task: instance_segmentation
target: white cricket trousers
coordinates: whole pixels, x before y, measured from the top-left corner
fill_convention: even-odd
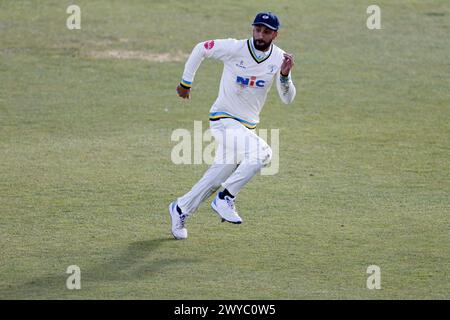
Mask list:
[[[183,213],[190,214],[196,211],[201,203],[220,188],[220,186],[227,189],[232,195],[236,196],[242,187],[255,175],[264,167],[268,165],[272,157],[272,151],[269,145],[252,130],[247,128],[238,121],[230,118],[226,118],[214,121],[210,121],[210,129],[216,143],[216,152],[213,164],[209,168],[204,174],[202,178],[194,185],[190,191],[178,199],[177,203]]]

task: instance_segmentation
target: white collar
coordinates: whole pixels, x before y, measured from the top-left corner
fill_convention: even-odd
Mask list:
[[[258,50],[254,47],[254,41],[253,37],[250,39],[252,48],[258,59],[261,59],[266,57],[270,54],[271,50],[270,49],[266,51],[262,51]]]

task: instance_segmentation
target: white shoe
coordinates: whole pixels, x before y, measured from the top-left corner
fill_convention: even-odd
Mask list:
[[[185,214],[180,215],[176,209],[177,205],[176,200],[169,205],[169,211],[171,218],[172,227],[171,228],[172,233],[175,239],[181,240],[182,239],[186,239],[188,235],[187,230],[185,227],[185,222],[188,216],[189,215]]]
[[[213,202],[211,204],[212,209],[222,218],[222,222],[226,221],[231,223],[238,224],[242,223],[242,219],[241,218],[238,214],[235,209],[235,204],[234,206],[235,199],[225,195],[224,199],[220,199],[218,195],[217,195]]]

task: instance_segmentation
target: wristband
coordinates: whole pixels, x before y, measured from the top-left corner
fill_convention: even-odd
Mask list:
[[[289,75],[285,76],[280,72],[280,82],[284,84],[289,82],[290,78],[289,79]]]
[[[188,86],[187,86],[184,84],[180,82],[180,86],[184,88],[185,89],[189,90],[192,88]]]
[[[186,89],[191,89],[192,85],[192,82],[187,81],[186,82],[183,78],[180,83],[180,86]]]

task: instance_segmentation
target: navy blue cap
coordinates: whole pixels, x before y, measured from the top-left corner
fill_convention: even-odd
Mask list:
[[[280,25],[279,20],[277,16],[271,12],[262,12],[257,14],[252,25],[263,25],[275,31],[277,31]]]

